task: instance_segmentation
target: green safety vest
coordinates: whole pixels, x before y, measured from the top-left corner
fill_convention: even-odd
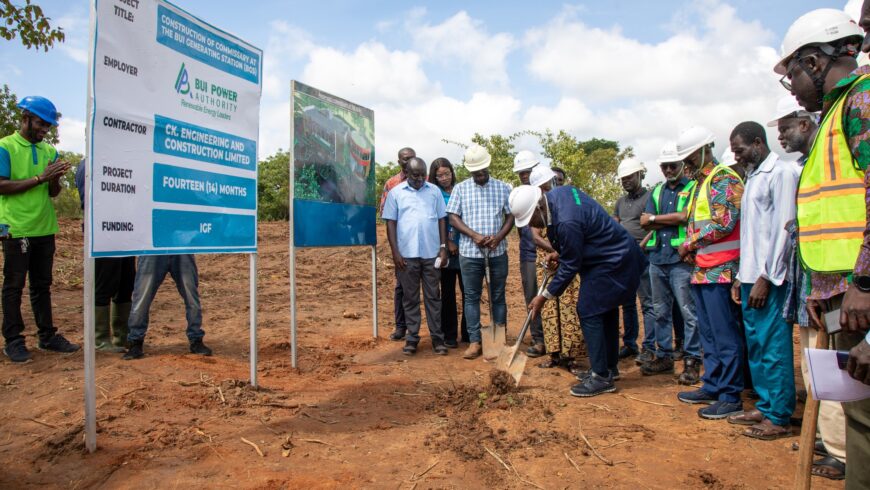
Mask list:
[[[696,180],[690,180],[678,194],[676,212],[682,212],[685,208],[690,199],[691,193],[696,184]],[[671,237],[670,244],[673,247],[678,247],[685,241],[687,236],[686,229],[686,225],[678,226],[678,237]],[[659,215],[660,207],[659,203],[662,190],[665,183],[661,183],[653,189],[652,197],[655,213]],[[650,239],[647,243],[647,249],[654,249],[658,247],[657,236],[657,231],[654,230]]]
[[[693,234],[699,234],[703,228],[712,222],[711,187],[713,179],[720,173],[728,174],[743,184],[742,180],[737,173],[727,166],[717,165],[693,194],[694,198],[691,204],[689,226],[692,226]],[[704,246],[696,251],[695,260],[696,265],[702,268],[711,268],[731,261],[738,260],[740,255],[740,221],[738,220],[732,232],[713,244]]]
[[[849,272],[853,270],[863,242],[863,234],[866,223],[864,172],[855,163],[843,127],[843,110],[852,86],[870,77],[870,75],[864,75],[857,78],[834,103],[827,113],[820,126],[799,181],[796,212],[799,256],[804,268],[815,272],[830,273]]]

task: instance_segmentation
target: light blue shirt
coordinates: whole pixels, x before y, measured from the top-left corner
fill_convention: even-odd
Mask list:
[[[484,236],[491,236],[496,235],[503,225],[506,217],[510,212],[508,201],[511,190],[510,185],[491,177],[486,185],[478,186],[470,176],[469,178],[455,186],[447,206],[447,212],[460,216],[465,224],[472,230]],[[483,258],[482,252],[468,235],[460,234],[459,251],[460,255],[469,258]],[[507,243],[506,238],[489,254],[492,258],[506,253]]]
[[[436,186],[427,182],[417,191],[405,181],[395,187],[388,193],[382,213],[382,219],[397,221],[397,240],[400,254],[405,258],[413,258],[432,259],[439,255],[440,247],[439,219],[446,217],[446,207],[440,189]]]

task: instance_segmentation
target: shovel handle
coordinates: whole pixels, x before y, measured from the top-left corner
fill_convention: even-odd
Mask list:
[[[530,310],[527,315],[526,319],[521,329],[516,342],[514,346],[512,355],[508,363],[509,366],[515,359],[521,344],[530,326],[533,312]],[[543,274],[541,286],[539,288],[538,295],[542,295],[551,278],[551,275],[549,270],[545,268]]]

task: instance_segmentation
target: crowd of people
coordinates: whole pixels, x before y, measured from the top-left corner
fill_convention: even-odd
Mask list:
[[[864,176],[870,157],[870,67],[857,65],[857,53],[870,50],[861,29],[870,30],[870,2],[865,2],[859,26],[842,11],[820,8],[801,17],[789,28],[776,71],[788,93],[778,102],[776,115],[766,125],[777,128],[781,149],[797,158],[781,158],[770,148],[764,125],[749,120],[734,126],[721,162],[714,157],[715,135],[701,124],[687,127],[661,149],[657,162],[666,180],[649,189],[642,186],[647,166],[633,158],[624,159],[616,170],[624,190],[611,213],[528,149],[516,153],[513,169],[521,185],[515,188],[489,175],[490,156],[482,145],[468,147],[463,162],[471,177],[457,184],[453,164],[440,157],[428,168],[410,147],[399,151],[400,172],[386,183],[382,204],[396,272],[395,330],[390,339],[404,342],[403,354],[414,355],[419,343],[421,281],[433,348],[441,356],[466,341],[465,360],[481,356],[481,295],[487,288],[493,325],[507,324],[505,293],[509,262],[505,240],[515,226],[519,239],[519,265],[523,294],[533,319],[528,357],[544,357],[540,368],[564,367],[577,376],[569,394],[586,398],[616,391],[620,359],[634,358],[644,376],[675,375],[675,361],[683,361],[677,381],[691,388],[677,394],[678,401],[699,406],[698,416],[744,426],[743,436],[768,441],[791,435],[797,392],[794,376],[793,325],[799,326],[801,348],[815,347],[819,328],[834,333],[827,348],[851,351],[846,369],[853,378],[870,385],[870,179]],[[846,456],[858,462],[870,460],[870,399],[850,403],[822,402],[813,474],[833,479],[847,478],[847,488],[870,488],[870,470],[860,463],[846,465]],[[552,281],[538,294],[538,273],[552,275]],[[757,399],[752,408],[744,409],[744,392]],[[460,283],[461,321],[457,311],[456,281]],[[644,331],[640,337],[638,303]],[[810,379],[802,359],[803,379]],[[620,310],[623,327],[620,348]]]
[[[462,162],[471,177],[458,183],[453,163],[442,157],[427,164],[409,147],[397,152],[401,171],[386,183],[380,205],[395,268],[395,330],[389,338],[404,342],[402,353],[411,357],[418,351],[422,318],[420,289],[434,354],[443,355],[467,342],[462,358],[470,360],[481,357],[481,302],[485,289],[493,328],[507,325],[508,236],[517,228],[522,293],[532,318],[527,356],[541,359],[537,367],[569,369],[578,379],[569,390],[574,397],[593,397],[617,390],[620,360],[634,358],[644,376],[675,375],[675,362],[683,361],[677,382],[689,387],[676,396],[683,403],[699,405],[698,416],[745,426],[744,436],[768,441],[791,435],[797,394],[794,377],[793,326],[798,324],[801,349],[816,346],[850,352],[846,369],[853,378],[870,385],[870,176],[870,66],[857,66],[857,53],[870,52],[870,2],[865,1],[858,25],[840,10],[818,9],[798,18],[785,35],[781,59],[774,68],[787,92],[767,126],[776,127],[783,151],[798,158],[781,158],[769,147],[764,126],[751,120],[734,126],[721,161],[714,158],[715,135],[702,125],[691,125],[662,147],[657,162],[666,181],[645,189],[646,164],[632,158],[622,160],[616,172],[624,190],[611,213],[569,180],[565,172],[526,150],[516,153],[513,169],[520,183],[516,188],[490,175],[491,156],[483,146],[471,145]],[[53,324],[50,292],[57,221],[51,199],[60,192],[60,179],[71,168],[44,139],[59,117],[55,106],[43,97],[22,98],[19,131],[0,140],[0,217],[4,262],[2,295],[4,352],[13,363],[29,361],[21,309],[23,287],[28,282],[40,349],[66,353],[78,350]],[[167,273],[171,275],[185,303],[191,353],[212,355],[204,344],[196,262],[191,254],[95,260],[95,346],[130,360],[143,357],[151,302]],[[870,488],[870,432],[870,400],[843,403],[821,402],[813,474],[847,481],[847,488]],[[75,178],[84,207],[84,161]],[[819,345],[820,329],[832,333],[829,345]],[[757,399],[752,409],[743,408],[747,390]],[[801,361],[804,382],[809,379],[805,361]]]

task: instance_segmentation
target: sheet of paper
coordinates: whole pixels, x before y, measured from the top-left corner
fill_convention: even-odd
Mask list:
[[[861,400],[870,398],[870,385],[866,385],[850,377],[847,371],[839,368],[837,360],[836,351],[807,348],[806,353],[810,373],[812,394],[816,400],[823,400],[844,402]]]

